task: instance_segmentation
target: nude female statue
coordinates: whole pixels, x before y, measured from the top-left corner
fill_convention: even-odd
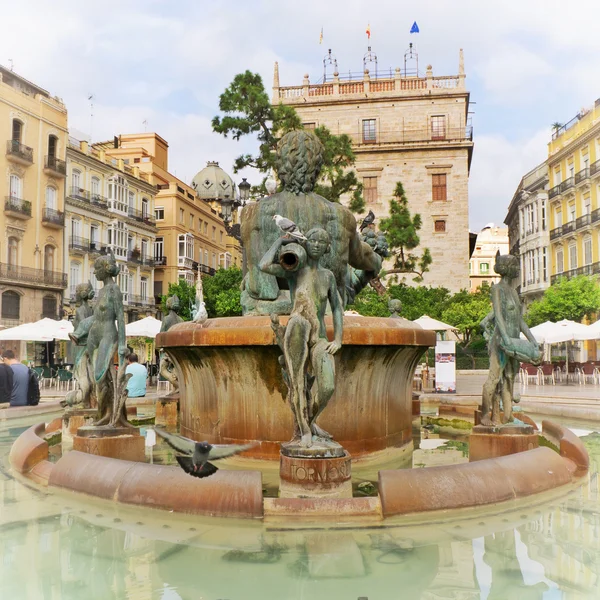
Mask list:
[[[487,426],[500,425],[500,399],[503,402],[504,423],[513,422],[512,405],[520,399],[513,394],[514,382],[521,361],[539,364],[541,354],[538,344],[522,316],[522,307],[518,296],[511,283],[519,274],[519,260],[513,255],[501,255],[497,253],[494,271],[501,276],[501,281],[493,286],[491,291],[492,311],[481,324],[487,338],[490,358],[490,366],[488,378],[483,388],[481,424]],[[519,339],[521,331],[525,335],[526,340]]]
[[[170,382],[173,387],[171,394],[176,394],[179,388],[177,372],[173,363],[162,348],[160,352],[159,373],[164,379]],[[166,305],[169,310],[168,314],[162,321],[160,332],[165,332],[175,325],[184,321],[179,315],[180,307],[180,301],[178,296],[174,295],[167,299]]]
[[[104,284],[98,295],[98,299],[92,316],[85,319],[69,337],[77,344],[85,344],[91,365],[92,380],[98,404],[98,412],[95,426],[108,425],[115,426],[118,422],[128,426],[122,388],[125,380],[125,357],[127,353],[124,312],[121,292],[114,278],[120,271],[112,254],[98,257],[94,265],[96,278]],[[115,385],[115,376],[112,358],[117,350],[119,362],[119,386]],[[119,394],[118,403],[114,400]]]

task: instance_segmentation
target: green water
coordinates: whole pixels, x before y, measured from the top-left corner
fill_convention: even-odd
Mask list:
[[[600,598],[600,509],[597,476],[600,453],[600,426],[570,424],[586,443],[592,457],[592,469],[586,484],[557,499],[534,505],[522,505],[508,512],[481,510],[461,518],[437,522],[376,524],[360,529],[342,525],[341,529],[290,528],[284,523],[252,523],[184,517],[170,513],[122,507],[69,495],[48,494],[15,478],[8,465],[8,453],[13,440],[38,418],[0,423],[0,599],[89,600],[133,599],[194,600],[317,600],[476,599],[511,599]]]

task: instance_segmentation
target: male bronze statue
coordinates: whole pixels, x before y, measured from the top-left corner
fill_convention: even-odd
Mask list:
[[[159,372],[160,376],[169,381],[173,389],[171,393],[175,393],[179,390],[178,376],[174,364],[162,349],[160,353]],[[162,321],[160,332],[165,332],[178,323],[183,322],[183,319],[179,316],[180,306],[179,296],[174,295],[167,299],[166,305],[169,310],[168,314]]]

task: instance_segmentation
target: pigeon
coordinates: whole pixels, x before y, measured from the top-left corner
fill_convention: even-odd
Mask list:
[[[277,189],[277,182],[273,175],[273,174],[272,170],[269,175],[265,181],[265,187],[267,191],[268,194],[271,195],[275,193]]]
[[[193,318],[193,322],[203,325],[208,318],[207,310],[206,310],[204,302],[199,302],[198,308],[196,310]]]
[[[212,475],[219,469],[208,460],[217,460],[229,457],[247,450],[258,445],[254,443],[242,445],[213,445],[207,442],[198,442],[179,435],[171,434],[159,428],[153,430],[168,443],[172,447],[186,456],[176,456],[177,461],[182,469],[191,476],[202,478]]]
[[[273,218],[280,229],[287,235],[294,238],[305,242],[307,238],[305,236],[298,228],[296,224],[292,221],[279,215],[274,215]]]
[[[367,215],[363,220],[360,226],[360,230],[361,232],[375,221],[375,215],[372,210],[369,210],[369,212]]]

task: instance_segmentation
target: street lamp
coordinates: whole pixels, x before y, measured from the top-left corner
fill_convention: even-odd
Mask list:
[[[249,201],[251,185],[245,177],[238,186],[239,190],[239,199],[232,198],[227,195],[220,201],[221,207],[220,218],[224,221],[224,226],[229,236],[235,239],[241,244],[241,233],[240,224],[238,223],[231,225],[233,218],[232,219],[233,210],[236,210],[241,207],[245,206],[246,202]]]
[[[250,195],[251,184],[247,182],[247,178],[243,178],[241,183],[238,185],[240,193],[241,204],[243,207],[248,200]]]

